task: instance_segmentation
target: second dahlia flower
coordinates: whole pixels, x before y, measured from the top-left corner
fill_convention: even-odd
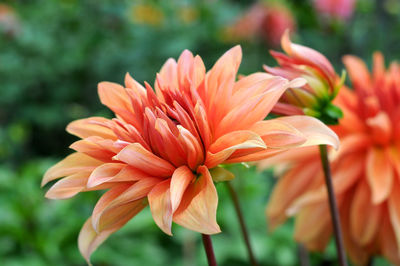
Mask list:
[[[323,55],[317,51],[308,47],[292,43],[289,37],[289,31],[286,31],[282,37],[281,44],[283,49],[286,54],[274,51],[271,51],[271,55],[277,60],[279,67],[274,67],[264,66],[265,71],[271,74],[281,76],[290,79],[301,77],[307,80],[307,84],[301,87],[288,89],[274,108],[274,112],[285,115],[304,114],[318,118],[328,124],[335,124],[341,115],[341,111],[335,106],[332,103],[344,81],[344,74],[339,78],[329,60]]]
[[[387,71],[385,69],[383,56],[378,52],[374,56],[374,67],[371,75],[366,66],[359,58],[352,56],[344,56],[344,61],[355,91],[342,88],[335,102],[343,111],[344,115],[337,126],[332,127],[341,140],[341,147],[337,153],[331,153],[331,160],[333,183],[341,219],[345,246],[353,263],[365,265],[373,255],[382,255],[396,265],[400,265],[400,123],[400,66],[396,63],[392,63]],[[271,229],[285,221],[288,215],[295,215],[295,239],[306,244],[310,250],[323,250],[329,241],[332,231],[322,169],[317,148],[308,147],[281,154],[277,157],[269,159],[261,164],[262,168],[280,162],[290,167],[274,188],[267,210],[267,215]]]
[[[194,56],[188,51],[184,51],[177,62],[173,59],[168,60],[157,75],[154,89],[146,82],[144,88],[130,76],[126,75],[125,86],[107,82],[99,83],[98,90],[101,102],[113,111],[117,117],[111,119],[93,117],[72,122],[67,126],[67,131],[81,138],[70,146],[75,152],[48,170],[43,179],[43,185],[53,180],[62,178],[49,189],[46,196],[53,199],[69,198],[83,191],[107,189],[94,208],[92,215],[83,226],[79,236],[79,249],[88,261],[92,252],[111,234],[119,229],[145,207],[149,205],[155,223],[166,233],[170,235],[172,222],[204,234],[213,234],[221,232],[216,220],[218,197],[213,181],[223,181],[232,178],[232,174],[217,166],[224,163],[245,162],[268,157],[293,147],[323,144],[338,145],[337,136],[326,126],[314,118],[299,116],[288,117],[267,121],[263,120],[287,88],[303,84],[303,80],[290,81],[264,73],[257,73],[235,81],[242,55],[240,47],[235,47],[222,56],[208,73],[200,56]]]

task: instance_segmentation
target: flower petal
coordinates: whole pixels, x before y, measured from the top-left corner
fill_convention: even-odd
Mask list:
[[[191,170],[186,166],[182,166],[178,168],[174,171],[174,172],[171,179],[170,189],[171,199],[172,213],[174,213],[178,207],[181,201],[182,197],[188,186],[194,179],[195,177]]]
[[[148,195],[148,199],[152,215],[155,222],[159,227],[163,231],[168,235],[172,235],[171,229],[172,221],[172,210],[170,188],[170,184],[171,180],[167,179],[157,185],[152,189]]]
[[[393,230],[394,231],[397,245],[397,254],[399,254],[400,252],[400,203],[399,205],[400,199],[400,187],[398,181],[395,182],[397,183],[393,186],[393,190],[390,195],[388,202],[388,206],[390,218],[390,220]]]
[[[218,202],[218,196],[211,177],[207,168],[203,166],[199,167],[199,171],[202,175],[193,183],[189,186],[184,194],[180,205],[174,214],[173,221],[178,224],[189,229],[205,234],[215,234],[220,232],[220,229],[216,221],[216,213]]]
[[[72,122],[67,126],[66,130],[71,134],[80,137],[81,139],[93,136],[98,136],[107,139],[116,140],[117,138],[113,131],[106,127],[99,124],[106,123],[110,121],[110,120],[100,117],[92,117],[84,119],[76,120]]]
[[[64,176],[72,175],[73,174],[84,171],[92,171],[98,166],[104,162],[100,161],[81,153],[73,153],[47,170],[42,180],[41,186],[43,186],[49,182]]]
[[[133,143],[121,150],[118,154],[114,156],[114,159],[122,161],[152,176],[157,177],[166,177],[171,176],[175,169],[170,163],[148,151],[143,146],[138,143]]]
[[[256,151],[258,151],[266,148],[266,146],[261,138],[255,133],[251,131],[245,130],[235,131],[224,135],[219,138],[209,147],[209,151],[207,153],[205,164],[210,169],[222,163],[232,155],[236,150],[243,149],[253,149]]]
[[[87,187],[90,188],[100,185],[107,182],[130,182],[137,181],[144,178],[150,177],[149,175],[142,172],[128,165],[117,163],[110,163],[108,164],[104,164],[96,168],[91,174],[88,181]]]
[[[390,162],[388,157],[385,153],[385,150],[378,148],[371,148],[367,155],[366,170],[367,180],[372,192],[372,198],[374,204],[378,204],[382,202],[387,199],[391,192],[393,185],[393,169]]]
[[[86,186],[90,173],[91,172],[79,172],[77,173],[69,176],[62,179],[53,185],[47,192],[45,196],[46,198],[53,199],[64,199],[72,197],[78,193],[82,191],[83,191]]]

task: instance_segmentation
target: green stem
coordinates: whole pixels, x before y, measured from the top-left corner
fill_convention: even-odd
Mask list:
[[[334,233],[335,239],[336,248],[340,266],[347,266],[346,254],[345,253],[341,228],[340,222],[340,218],[337,206],[332,180],[330,166],[328,158],[327,149],[327,145],[320,145],[320,153],[321,161],[324,173],[326,186],[328,192],[329,204]]]
[[[225,185],[226,184],[231,197],[234,204],[235,210],[240,224],[241,230],[245,243],[250,261],[251,266],[257,266],[258,264],[256,260],[253,252],[251,246],[248,232],[245,224],[243,215],[240,207],[239,198],[236,192],[230,182],[225,182]]]
[[[310,266],[310,262],[308,252],[304,245],[300,243],[297,244],[297,249],[299,257],[300,263],[301,266]]]
[[[202,239],[205,251],[207,256],[208,264],[210,266],[217,266],[217,264],[215,256],[211,239],[210,235],[202,234]]]

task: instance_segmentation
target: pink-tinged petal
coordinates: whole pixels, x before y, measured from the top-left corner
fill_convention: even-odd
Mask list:
[[[203,166],[198,168],[201,175],[194,183],[190,184],[183,196],[181,203],[179,207],[174,214],[173,221],[178,224],[191,230],[206,234],[215,234],[220,232],[220,229],[216,221],[216,213],[218,202],[218,196],[210,174],[207,168]]]
[[[357,187],[355,192],[354,197],[351,202],[350,217],[350,232],[354,240],[360,245],[365,246],[373,241],[375,236],[377,233],[381,224],[383,205],[376,205],[371,202],[371,195],[370,190],[366,182],[361,182]]]
[[[84,171],[92,171],[98,166],[104,163],[100,161],[81,153],[73,153],[55,165],[48,169],[43,178],[41,185],[43,186],[49,182],[64,176],[72,175],[73,174]]]
[[[104,162],[108,162],[112,161],[112,158],[115,154],[115,152],[109,150],[103,147],[98,143],[99,139],[96,137],[91,137],[77,141],[70,145],[70,148],[73,149],[78,152],[81,153],[85,154],[91,157]]]
[[[87,185],[88,188],[93,187],[106,182],[113,179],[126,165],[121,163],[106,163],[96,168],[90,175]]]
[[[118,209],[121,212],[123,212],[124,208],[129,208],[131,202],[136,201],[143,198],[147,196],[154,186],[161,182],[163,180],[156,178],[145,178],[133,184],[132,183],[116,185],[111,189],[104,194],[97,203],[93,211],[92,217],[93,225],[96,231],[100,231],[104,229],[105,223],[103,217],[108,214],[112,212],[117,212]]]
[[[175,169],[170,163],[148,151],[143,146],[138,143],[133,143],[121,150],[118,154],[114,156],[114,159],[124,162],[152,176],[159,177],[166,177],[171,176]]]
[[[130,209],[126,209],[123,215],[115,216],[109,215],[109,218],[118,218],[113,221],[112,226],[110,226],[106,229],[98,233],[94,229],[92,225],[92,219],[90,218],[86,221],[79,234],[78,243],[79,249],[82,255],[90,266],[90,257],[93,252],[113,233],[118,230],[122,227],[139,212],[147,205],[143,200],[138,200],[140,201],[130,203],[129,205]]]
[[[276,119],[260,121],[253,125],[250,129],[251,130],[258,134],[269,148],[286,148],[291,147],[298,146],[302,144],[307,140],[305,136],[298,130],[294,127],[287,123]]]
[[[171,179],[170,188],[171,199],[172,213],[174,213],[178,207],[181,201],[182,197],[188,186],[194,179],[195,177],[191,170],[186,166],[182,166],[178,168],[177,168],[173,174]]]
[[[289,32],[288,30],[282,35],[281,43],[283,50],[297,62],[301,64],[312,66],[329,80],[332,85],[336,75],[333,67],[329,61],[325,56],[313,49],[300,45],[292,43],[289,36]]]
[[[98,167],[94,170],[89,178],[87,186],[89,188],[93,188],[102,184],[113,182],[115,183],[120,182],[132,182],[151,177],[150,175],[143,172],[128,165],[124,165],[124,167],[120,169],[120,171],[116,170],[119,168],[118,163],[114,164],[105,164]],[[114,176],[113,173],[117,173]]]
[[[109,82],[102,82],[98,84],[98,92],[100,99],[101,103],[109,108],[118,115],[124,120],[129,123],[135,124],[135,119],[133,108],[131,103],[130,98],[125,88],[118,84]]]
[[[152,215],[155,222],[159,227],[163,231],[168,235],[172,235],[171,229],[172,221],[172,210],[170,188],[170,184],[171,180],[167,179],[157,185],[152,189],[148,195],[148,199]]]
[[[367,154],[366,169],[367,180],[372,192],[372,200],[374,204],[378,204],[386,200],[389,196],[392,190],[393,184],[393,169],[390,162],[385,150],[378,148],[371,148]]]
[[[285,117],[277,118],[279,120],[289,124],[301,132],[305,137],[308,140],[300,146],[304,147],[307,146],[320,145],[324,144],[332,146],[336,149],[340,148],[339,147],[339,139],[335,132],[333,131],[319,120],[315,118],[307,116],[289,116]]]
[[[131,89],[135,91],[135,93],[142,96],[143,97],[145,96],[146,92],[145,88],[139,83],[131,77],[129,73],[126,73],[124,82],[126,87]]]
[[[212,138],[211,130],[209,124],[208,118],[203,106],[201,106],[200,102],[197,102],[194,109],[194,114],[196,123],[205,149],[208,149],[209,145],[211,144]]]
[[[171,58],[166,61],[166,62],[162,67],[159,74],[167,87],[168,87],[172,90],[179,87],[178,84],[177,66],[177,62],[173,59]],[[160,88],[159,88],[156,83],[156,89],[157,95],[161,95]]]
[[[390,218],[390,221],[395,235],[397,247],[396,249],[398,255],[400,252],[400,203],[399,205],[400,199],[400,190],[398,181],[397,180],[395,185],[394,185],[388,201],[388,206]]]
[[[303,193],[304,193],[320,170],[320,165],[313,163],[308,163],[310,164],[300,165],[292,169],[279,179],[273,191],[266,210],[266,214],[268,219],[269,230],[273,230],[287,219],[286,210],[297,197]]]
[[[251,131],[240,130],[242,131],[234,131],[220,137],[209,147],[209,151],[207,153],[205,164],[210,169],[225,161],[227,159],[237,150],[246,149],[253,149],[257,151],[267,148],[265,144],[259,135]]]
[[[79,172],[77,173],[69,176],[62,179],[53,185],[47,192],[45,196],[46,198],[53,199],[64,199],[69,198],[74,196],[78,193],[82,191],[83,191],[86,186],[90,172]]]
[[[77,120],[69,123],[66,129],[70,134],[77,136],[81,138],[87,138],[93,136],[98,136],[107,139],[116,140],[117,138],[113,131],[106,127],[99,124],[108,123],[110,120],[100,117],[89,117],[91,118]]]

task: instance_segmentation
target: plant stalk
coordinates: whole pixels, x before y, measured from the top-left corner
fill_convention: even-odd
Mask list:
[[[248,232],[245,224],[243,214],[240,207],[239,198],[236,192],[230,182],[225,182],[226,184],[231,197],[234,204],[234,207],[239,221],[242,234],[248,253],[249,258],[250,260],[250,264],[253,266],[257,266],[258,264],[256,259],[255,258],[251,245]]]
[[[211,239],[210,235],[202,234],[202,239],[205,251],[207,256],[208,264],[210,266],[217,266],[217,264],[215,256]]]
[[[319,145],[321,161],[324,173],[325,180],[326,186],[328,193],[329,204],[334,233],[335,239],[336,248],[339,262],[339,265],[343,266],[347,266],[347,263],[345,251],[343,243],[343,239],[341,227],[340,222],[340,218],[337,206],[332,180],[330,166],[327,151],[327,145]]]

